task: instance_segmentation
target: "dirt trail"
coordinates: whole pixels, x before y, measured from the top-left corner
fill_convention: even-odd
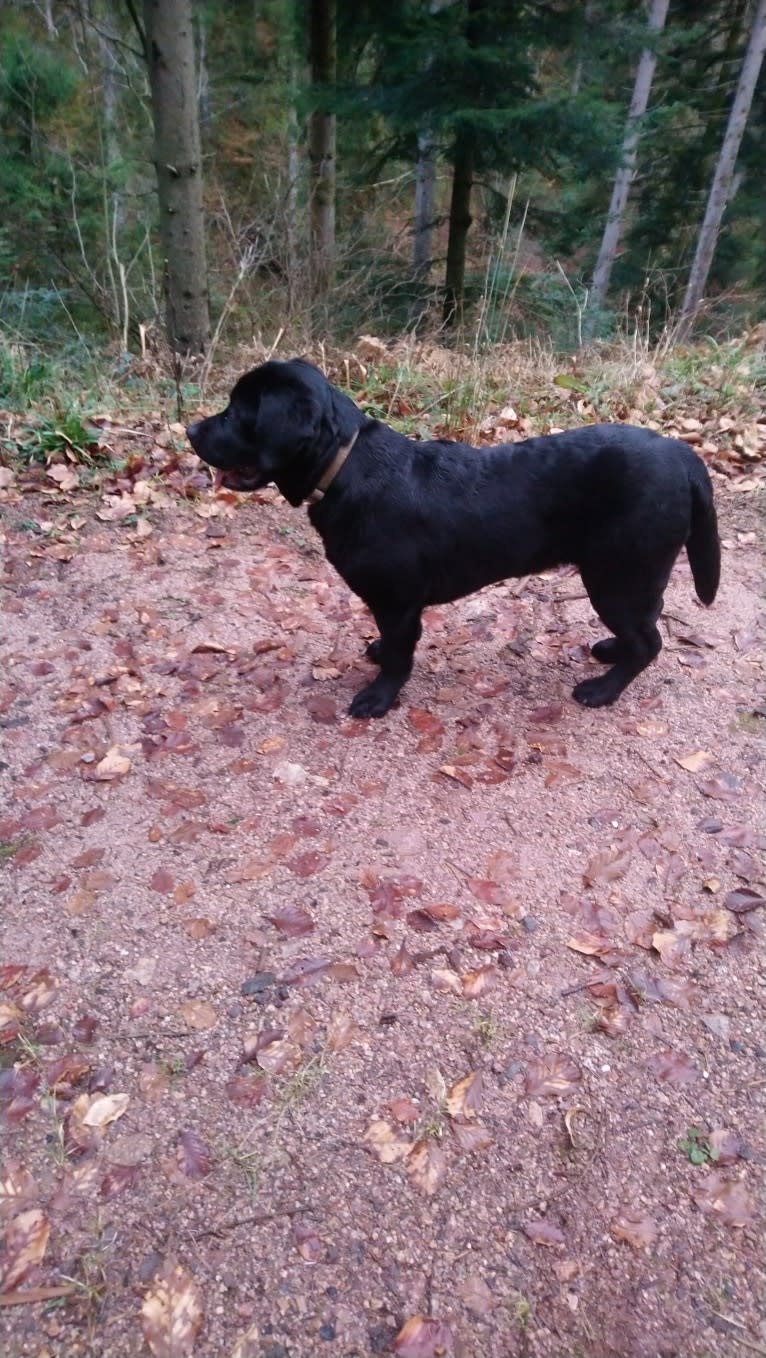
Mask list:
[[[761,1195],[766,1048],[763,1037],[764,605],[752,494],[722,497],[724,586],[712,611],[695,604],[686,561],[678,564],[666,600],[664,653],[615,708],[590,713],[571,702],[570,687],[593,668],[584,646],[601,634],[576,576],[565,571],[495,589],[430,614],[403,705],[381,722],[350,722],[344,710],[369,668],[361,658],[370,620],[323,561],[305,517],[268,496],[209,520],[183,505],[153,511],[151,537],[96,518],[83,497],[77,551],[58,551],[33,525],[59,512],[33,495],[5,507],[0,672],[0,889],[4,895],[2,1040],[3,1166],[0,1203],[7,1235],[0,1328],[5,1356],[132,1358],[143,1352],[267,1358],[370,1355],[561,1358],[721,1358],[765,1349]],[[33,1304],[23,1291],[62,1289]]]

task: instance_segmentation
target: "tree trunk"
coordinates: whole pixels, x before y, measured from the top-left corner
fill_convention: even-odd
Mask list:
[[[308,139],[310,175],[311,258],[313,295],[315,299],[323,298],[333,284],[335,265],[336,122],[335,114],[331,111],[337,68],[336,31],[336,0],[310,0],[309,29],[309,57],[311,82],[316,88],[317,103],[309,118]]]
[[[766,50],[766,0],[759,0],[755,14],[735,96],[714,175],[690,273],[681,313],[679,332],[682,338],[688,333],[699,310],[713,258],[724,212],[732,193],[736,161]]]
[[[646,111],[656,64],[656,55],[653,47],[643,49],[638,68],[623,143],[621,164],[616,174],[605,228],[593,277],[588,304],[591,317],[591,332],[606,299],[611,272],[619,242],[631,184],[635,176],[641,119]],[[649,19],[649,32],[654,35],[663,30],[670,0],[651,0]]]
[[[475,161],[473,135],[469,130],[461,127],[456,136],[451,199],[443,313],[444,324],[450,327],[463,322],[463,310],[466,244],[471,221],[470,206]]]
[[[416,276],[423,280],[427,279],[430,267],[432,250],[431,246],[434,223],[435,189],[436,168],[434,139],[430,131],[424,130],[417,135],[418,154],[416,173],[414,218],[413,265]]]
[[[173,350],[182,354],[205,353],[210,335],[204,225],[203,188],[191,0],[145,0],[143,8],[155,138],[154,157],[157,175],[167,308],[167,334]]]

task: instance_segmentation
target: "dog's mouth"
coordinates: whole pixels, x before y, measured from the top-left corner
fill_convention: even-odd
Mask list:
[[[215,490],[224,489],[244,493],[256,490],[262,487],[263,483],[260,478],[254,475],[250,476],[233,470],[213,469],[213,486]]]

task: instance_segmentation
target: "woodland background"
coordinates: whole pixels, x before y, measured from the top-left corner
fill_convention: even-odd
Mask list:
[[[0,199],[0,330],[5,397],[19,399],[50,376],[50,361],[109,352],[117,370],[148,344],[166,314],[172,349],[210,352],[210,342],[350,343],[363,331],[384,337],[439,332],[474,348],[531,337],[560,352],[627,333],[647,344],[696,328],[719,339],[756,324],[766,305],[765,71],[766,5],[745,0],[653,0],[650,7],[621,0],[508,4],[495,0],[337,0],[146,0],[10,0],[0,14]],[[740,116],[720,227],[713,223],[713,253],[696,302],[687,292],[732,109],[748,65],[752,95]],[[603,240],[618,177],[627,201],[617,240]],[[636,115],[642,63],[647,111]]]

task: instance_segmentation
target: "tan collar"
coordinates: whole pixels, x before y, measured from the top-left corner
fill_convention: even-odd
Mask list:
[[[359,432],[357,428],[350,441],[346,445],[339,447],[338,451],[319,481],[316,488],[307,496],[306,502],[311,505],[318,503],[323,499],[325,493],[345,462],[357,438]]]

